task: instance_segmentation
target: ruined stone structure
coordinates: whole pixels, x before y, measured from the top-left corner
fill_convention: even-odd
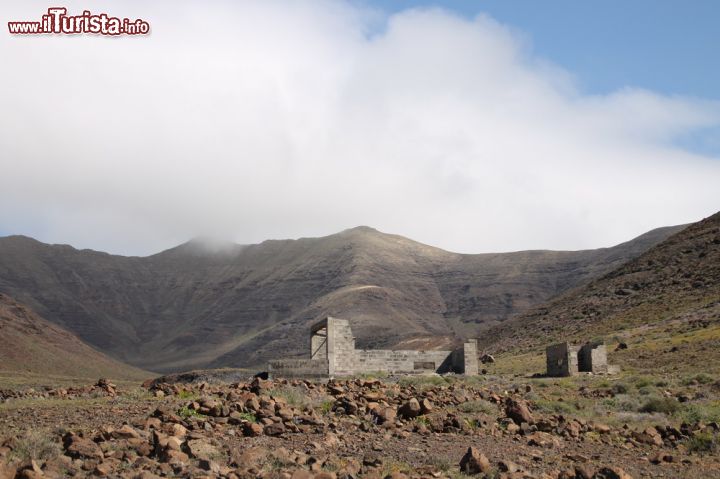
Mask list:
[[[355,340],[348,320],[329,317],[312,326],[310,342],[310,359],[272,360],[269,365],[270,375],[282,377],[329,377],[346,376],[363,373],[380,372],[411,374],[454,372],[469,375],[478,375],[477,343],[474,339],[464,343],[462,347],[452,351],[378,350],[363,350],[355,348]]]
[[[547,376],[555,377],[574,376],[581,372],[590,372],[596,374],[607,374],[616,372],[617,367],[608,365],[607,360],[607,350],[604,344],[587,343],[581,346],[573,345],[566,342],[546,347]]]

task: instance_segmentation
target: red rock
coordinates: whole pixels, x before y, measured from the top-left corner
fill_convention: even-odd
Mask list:
[[[507,417],[513,420],[516,424],[520,425],[523,423],[532,424],[535,422],[531,413],[527,405],[524,401],[511,398],[507,398],[505,402],[505,413]]]
[[[475,448],[471,446],[461,460],[459,464],[460,472],[467,474],[473,474],[486,473],[490,472],[491,468],[489,460]]]
[[[88,439],[73,435],[67,437],[65,440],[65,450],[68,455],[74,458],[81,458],[102,459],[104,456],[100,447],[94,442]]]

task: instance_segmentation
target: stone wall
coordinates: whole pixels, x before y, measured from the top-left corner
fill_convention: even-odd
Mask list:
[[[608,372],[607,355],[607,350],[605,344],[594,344],[588,343],[581,347],[578,353],[579,371],[584,372],[591,372],[595,374],[604,374]]]
[[[547,376],[555,377],[572,376],[576,375],[580,372],[589,372],[595,374],[613,374],[620,370],[617,367],[608,365],[607,358],[607,350],[605,344],[598,344],[588,343],[580,347],[565,342],[546,347]]]
[[[478,375],[477,340],[468,341],[460,348],[454,351],[379,350],[359,350],[355,348],[355,340],[348,320],[329,317],[312,326],[310,342],[311,360],[279,360],[270,362],[270,371],[274,376],[285,377],[301,377],[305,375],[312,377],[321,375],[330,376],[345,376],[364,373],[385,372],[396,374],[411,374],[455,372],[470,375]]]
[[[560,343],[546,347],[546,355],[547,375],[553,377],[558,377],[571,376],[578,373],[578,348],[567,343]]]

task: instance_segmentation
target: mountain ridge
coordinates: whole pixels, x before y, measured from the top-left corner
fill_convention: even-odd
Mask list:
[[[79,335],[83,340],[117,359],[147,369],[170,371],[197,367],[262,365],[269,357],[303,355],[308,324],[325,314],[350,317],[361,347],[390,347],[408,339],[426,336],[457,338],[475,335],[484,327],[503,321],[576,285],[610,271],[685,226],[659,228],[615,247],[570,252],[537,250],[509,253],[462,254],[449,252],[396,235],[385,234],[368,227],[351,228],[327,237],[268,241],[251,245],[227,245],[199,253],[192,241],[147,257],[128,257],[10,237],[0,238],[0,289],[31,306],[45,318]]]

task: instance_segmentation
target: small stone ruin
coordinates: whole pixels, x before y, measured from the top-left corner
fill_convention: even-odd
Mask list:
[[[618,372],[619,368],[614,365],[609,365],[607,361],[607,350],[605,344],[589,342],[581,346],[571,344],[567,342],[564,342],[546,347],[547,376],[552,377],[561,377],[574,376],[580,373],[607,374],[614,374]]]
[[[468,375],[478,375],[478,365],[477,342],[474,338],[465,342],[462,347],[452,351],[382,350],[370,350],[356,349],[355,340],[348,320],[329,317],[311,326],[310,349],[310,359],[280,359],[269,361],[269,373],[275,377],[333,377],[350,376],[364,373],[385,372],[395,374],[419,374],[451,372]]]

